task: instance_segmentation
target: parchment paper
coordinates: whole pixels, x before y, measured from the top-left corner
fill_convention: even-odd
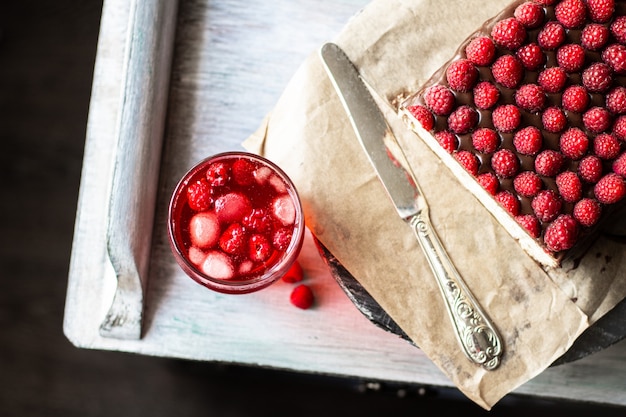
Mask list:
[[[533,261],[475,198],[460,184],[427,147],[397,116],[398,98],[413,92],[450,58],[459,44],[486,20],[495,15],[510,2],[501,0],[466,0],[457,2],[432,0],[375,0],[352,19],[334,42],[343,48],[375,92],[420,184],[431,207],[431,220],[455,264],[478,301],[492,319],[503,338],[504,352],[501,366],[496,371],[487,371],[469,361],[460,350],[437,285],[410,227],[399,218],[356,138],[343,108],[324,70],[317,51],[313,51],[294,76],[276,105],[257,132],[243,143],[247,149],[267,157],[281,166],[294,181],[302,199],[308,227],[405,332],[466,396],[488,410],[505,395],[543,371],[567,350],[584,330],[626,296],[626,279],[617,273],[623,268],[625,247],[606,237],[600,238],[579,264],[564,265],[561,270],[545,271]]]

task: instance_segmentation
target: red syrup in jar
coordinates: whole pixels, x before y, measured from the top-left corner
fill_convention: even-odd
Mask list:
[[[179,265],[193,279],[206,287],[219,292],[235,294],[257,291],[273,283],[288,271],[300,252],[304,236],[304,219],[298,194],[292,182],[282,170],[267,159],[245,152],[229,152],[216,155],[202,161],[191,169],[181,180],[173,193],[169,209],[168,223],[170,243],[173,253]]]

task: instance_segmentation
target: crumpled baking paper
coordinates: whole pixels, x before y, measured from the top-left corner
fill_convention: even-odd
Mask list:
[[[244,142],[245,148],[273,160],[286,171],[298,188],[309,229],[360,283],[412,340],[453,382],[466,396],[485,409],[489,409],[505,395],[543,371],[566,351],[581,333],[626,296],[626,278],[617,274],[624,267],[626,247],[602,236],[579,263],[564,264],[561,269],[545,271],[533,261],[487,211],[452,175],[396,113],[400,100],[416,90],[451,57],[459,44],[486,20],[501,11],[510,2],[499,0],[470,0],[453,3],[434,0],[375,0],[352,18],[334,42],[343,48],[374,92],[423,190],[430,207],[432,223],[457,268],[479,303],[491,318],[503,339],[504,351],[500,367],[491,372],[469,361],[459,347],[439,289],[410,227],[399,218],[360,145],[336,93],[329,80],[317,51],[313,51],[291,80],[275,107],[256,132]]]

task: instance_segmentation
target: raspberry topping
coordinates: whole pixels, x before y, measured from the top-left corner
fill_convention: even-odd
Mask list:
[[[537,40],[538,44],[544,49],[549,50],[553,50],[557,48],[564,42],[566,38],[566,34],[565,29],[560,23],[553,21],[549,22],[543,27],[538,35]]]
[[[549,67],[540,73],[538,77],[538,84],[548,93],[557,93],[561,91],[565,86],[568,77],[566,72],[563,68],[557,67]]]
[[[541,225],[538,219],[534,215],[530,214],[523,214],[515,216],[515,220],[534,238],[539,238],[541,231]]]
[[[583,198],[574,206],[573,213],[574,218],[583,226],[590,227],[597,223],[600,217],[602,209],[600,204],[597,200],[589,198]]]
[[[559,193],[564,201],[572,203],[576,202],[581,199],[582,195],[582,184],[577,174],[571,171],[565,171],[557,175],[556,179],[556,183]]]
[[[564,162],[564,158],[562,154],[554,150],[548,149],[538,154],[535,160],[535,171],[540,175],[548,177],[553,177],[557,175],[560,171],[562,167]]]
[[[598,93],[606,92],[610,88],[613,81],[611,68],[607,64],[598,62],[591,65],[583,71],[582,78],[583,85],[591,92]]]
[[[540,177],[537,173],[530,171],[524,171],[515,177],[513,183],[515,191],[519,194],[525,197],[532,197],[536,195],[543,187],[543,183]]]
[[[474,97],[474,103],[477,108],[485,110],[493,107],[497,102],[500,96],[499,90],[491,83],[487,81],[479,82],[474,89],[473,95]]]
[[[625,178],[626,178],[626,153],[624,154],[623,154],[613,162],[612,166],[613,172]]]
[[[495,24],[492,30],[491,35],[494,41],[497,45],[510,50],[515,50],[523,44],[526,38],[526,31],[523,25],[518,20],[513,17],[499,21]]]
[[[478,71],[472,62],[467,59],[459,59],[450,64],[446,71],[447,80],[451,89],[461,92],[466,92],[472,89],[478,77]]]
[[[451,113],[448,119],[448,125],[451,131],[458,134],[463,134],[467,133],[477,124],[478,120],[478,114],[475,109],[469,106],[465,105],[459,107]]]
[[[564,0],[555,6],[555,18],[564,26],[569,29],[580,27],[585,21],[587,11],[584,2],[581,0]]]
[[[553,252],[557,252],[569,249],[573,247],[578,237],[579,227],[577,222],[571,215],[563,214],[547,227],[544,238],[545,243],[547,248]]]
[[[608,22],[611,18],[614,12],[614,0],[588,0],[586,1],[590,19],[594,22],[600,23],[604,23]]]
[[[492,63],[495,56],[495,45],[492,39],[486,36],[480,36],[472,39],[466,48],[466,55],[469,60],[476,65],[481,66],[486,66]]]
[[[499,176],[503,178],[510,178],[514,176],[517,172],[519,168],[519,161],[516,155],[511,151],[507,149],[501,149],[494,153],[491,161],[491,165],[495,173]]]
[[[514,13],[514,17],[523,25],[527,28],[536,28],[542,23],[544,15],[544,11],[539,4],[529,1],[521,4],[515,9]]]
[[[608,92],[606,98],[606,108],[612,113],[616,115],[620,115],[626,113],[626,87],[619,86]]]
[[[619,44],[612,44],[605,49],[602,53],[602,58],[605,63],[609,65],[612,70],[616,73],[621,75],[626,74],[626,46]]]
[[[620,142],[614,135],[607,133],[596,136],[593,144],[594,148],[593,150],[596,155],[602,159],[606,160],[610,160],[616,158],[619,154],[621,149]]]
[[[595,106],[591,108],[583,114],[583,121],[585,128],[594,133],[599,133],[603,132],[607,130],[611,127],[612,121],[611,114],[607,109],[600,107]]]
[[[410,106],[408,109],[409,111],[416,119],[425,130],[430,130],[434,128],[434,118],[430,110],[424,106],[420,105]]]
[[[535,43],[532,43],[521,46],[516,52],[516,56],[520,61],[525,68],[532,71],[536,70],[544,64],[545,60],[545,56],[540,46]]]
[[[581,45],[585,48],[589,50],[594,51],[598,50],[605,46],[609,39],[610,33],[609,29],[604,25],[599,24],[595,23],[591,23],[584,27],[581,33]]]
[[[537,127],[532,126],[528,126],[519,130],[515,133],[513,142],[516,149],[519,153],[526,155],[535,155],[540,151],[543,143],[543,138],[541,132]]]
[[[588,155],[580,161],[578,169],[578,173],[581,179],[589,183],[596,183],[600,178],[603,172],[602,163],[601,159],[594,155]]]
[[[503,208],[513,216],[518,216],[520,208],[520,204],[514,194],[507,190],[498,192],[495,196],[495,199],[499,204],[503,206]]]
[[[497,133],[493,130],[489,128],[480,128],[475,130],[472,134],[472,143],[475,148],[480,152],[485,153],[491,153],[495,151],[499,143],[499,137]]]
[[[478,174],[477,179],[478,183],[488,192],[492,195],[494,195],[497,193],[499,186],[499,181],[494,173],[489,172]]]
[[[522,63],[513,55],[501,55],[493,64],[491,68],[492,74],[496,82],[508,88],[515,88],[523,78],[524,70]]]
[[[441,147],[449,153],[452,153],[457,148],[458,144],[457,137],[452,132],[446,131],[440,131],[435,133],[435,138]]]
[[[613,22],[610,27],[610,30],[614,37],[622,44],[626,44],[626,16],[617,16]]]
[[[619,175],[614,173],[608,173],[597,182],[594,188],[594,193],[596,198],[600,203],[607,204],[614,204],[623,199],[626,194],[626,185],[623,178]]]
[[[562,105],[563,109],[572,112],[578,113],[582,113],[586,109],[589,104],[590,99],[587,90],[582,86],[578,85],[574,85],[565,89],[562,96]]]
[[[470,173],[474,176],[478,174],[479,165],[479,161],[475,155],[468,151],[462,150],[454,153],[453,155],[456,160]]]
[[[586,134],[580,128],[570,128],[563,133],[560,138],[560,148],[563,155],[573,160],[577,160],[586,154],[589,144],[589,140]]]
[[[532,199],[531,206],[537,218],[543,222],[551,222],[559,215],[562,207],[562,200],[556,192],[552,190],[542,190]]]
[[[520,86],[515,95],[515,99],[516,103],[519,107],[532,113],[538,112],[544,108],[546,101],[546,96],[542,88],[536,84],[526,84],[521,86]]]
[[[442,85],[435,85],[430,87],[425,91],[424,100],[427,107],[436,115],[449,115],[453,109],[455,100],[454,95],[448,88]]]
[[[580,71],[581,68],[583,68],[585,61],[585,50],[581,45],[577,44],[567,44],[560,47],[557,51],[557,62],[559,66],[569,73]]]
[[[517,106],[508,104],[510,105],[503,105],[495,108],[492,114],[492,120],[493,124],[497,131],[502,132],[513,132],[519,125],[521,121],[521,114],[519,109]]]
[[[567,119],[565,115],[561,109],[557,107],[551,107],[546,109],[542,115],[542,122],[544,129],[550,132],[557,133],[562,131],[565,127],[567,123]]]

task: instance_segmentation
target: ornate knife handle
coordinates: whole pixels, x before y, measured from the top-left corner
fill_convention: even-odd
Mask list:
[[[427,212],[423,211],[410,219],[410,223],[427,258],[442,294],[457,337],[467,357],[472,361],[483,366],[486,370],[495,370],[499,365],[502,352],[502,344],[498,333],[469,290],[449,258],[442,244],[431,225]]]

